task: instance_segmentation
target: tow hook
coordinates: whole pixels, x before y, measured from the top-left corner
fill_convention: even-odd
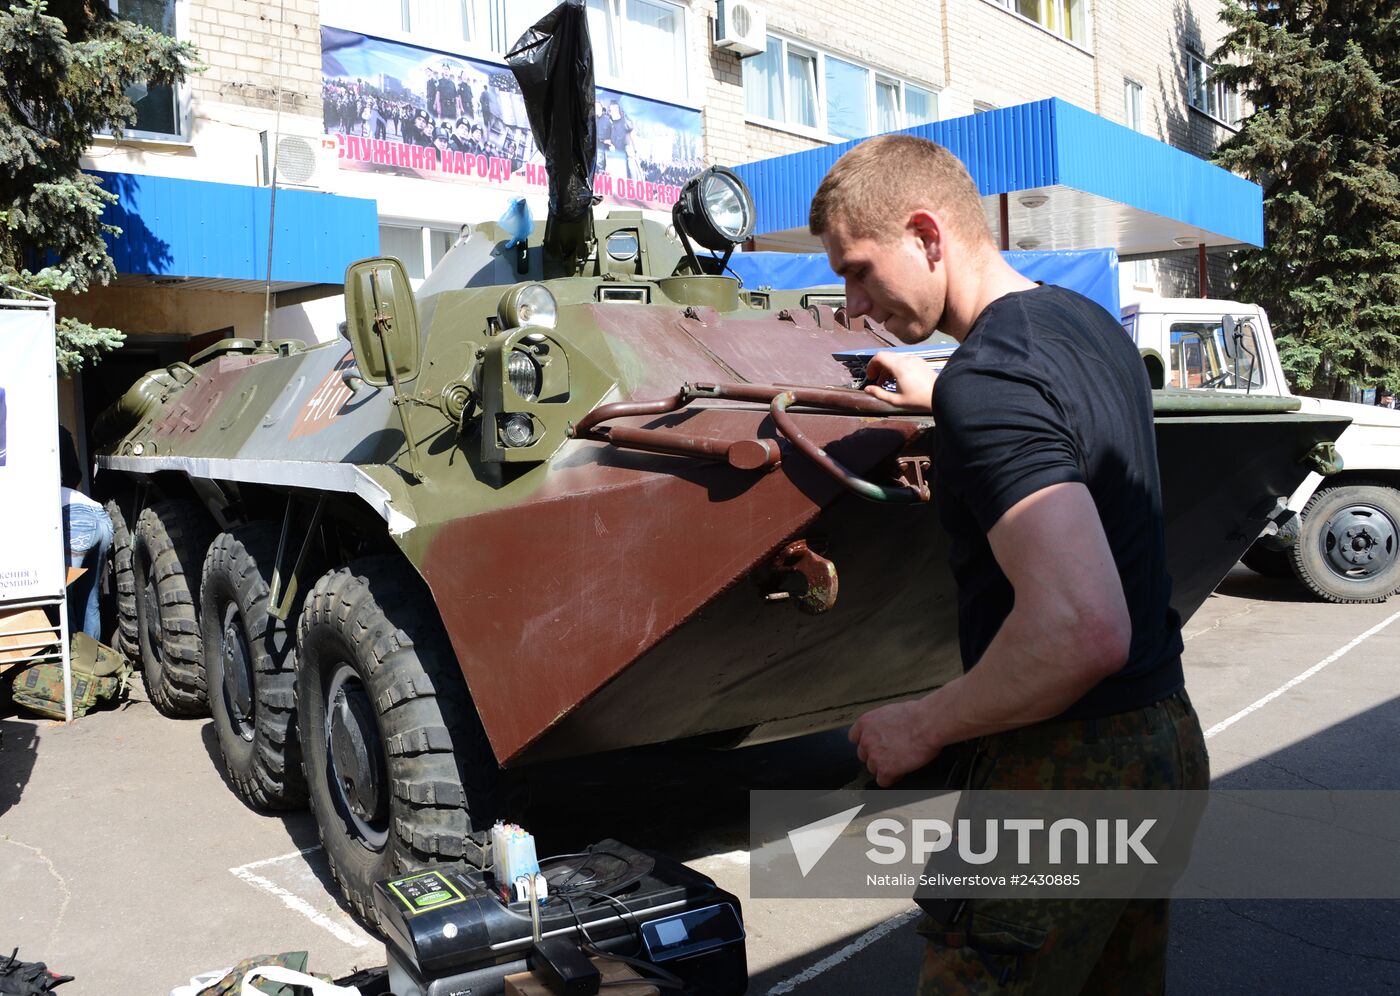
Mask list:
[[[904,486],[922,494],[928,494],[930,490],[926,476],[931,470],[931,458],[926,455],[899,456],[897,463],[899,470],[899,479]]]
[[[769,561],[765,568],[769,583],[779,582],[789,575],[798,575],[805,589],[799,594],[786,590],[773,591],[765,595],[767,601],[789,600],[795,596],[801,609],[812,614],[821,614],[831,609],[837,601],[839,586],[835,564],[812,551],[805,540],[797,540],[787,545]]]
[[[1319,473],[1325,476],[1331,476],[1341,472],[1343,468],[1343,461],[1333,442],[1320,442],[1313,446],[1304,457],[1302,462],[1310,466]]]

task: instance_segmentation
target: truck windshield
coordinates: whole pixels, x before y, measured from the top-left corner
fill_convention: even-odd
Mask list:
[[[1181,321],[1172,323],[1170,330],[1170,346],[1171,386],[1189,388],[1241,389],[1263,387],[1263,372],[1253,325],[1243,321],[1237,324],[1233,333],[1227,334],[1219,321]]]

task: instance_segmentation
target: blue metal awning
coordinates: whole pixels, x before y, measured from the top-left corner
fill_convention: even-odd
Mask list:
[[[271,189],[147,175],[93,171],[119,200],[104,212],[103,221],[122,230],[106,239],[118,273],[164,279],[261,283],[267,274],[269,221],[272,210]],[[373,200],[284,188],[277,190],[271,279],[279,286],[342,282],[347,263],[379,252],[377,205]]]
[[[1029,279],[1074,290],[1097,303],[1112,315],[1118,315],[1120,308],[1119,263],[1114,249],[1095,249],[1060,251],[1009,251],[1002,254],[1010,265]],[[730,259],[729,270],[741,279],[743,286],[750,288],[796,289],[842,285],[843,280],[832,271],[826,253],[776,252],[736,252]]]
[[[1127,258],[1199,246],[1263,245],[1262,191],[1259,186],[1192,155],[1053,97],[1046,100],[905,129],[951,149],[967,166],[982,195],[994,233],[998,228],[999,195],[1008,194],[1010,249],[1056,249],[1111,247]],[[756,237],[759,248],[819,249],[819,244],[807,231],[809,201],[829,167],[857,142],[848,142],[743,165],[736,169],[754,193],[758,218]]]

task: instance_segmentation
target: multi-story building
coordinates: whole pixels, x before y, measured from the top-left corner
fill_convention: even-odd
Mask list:
[[[539,218],[545,211],[544,173],[504,57],[514,40],[554,5],[551,0],[109,0],[117,12],[196,44],[207,67],[180,87],[152,87],[140,98],[137,128],[96,142],[84,165],[103,174],[122,201],[111,213],[124,232],[112,244],[121,277],[112,285],[60,303],[63,311],[131,332],[131,344],[83,385],[88,418],[140,369],[187,355],[218,334],[328,339],[340,317],[339,280],[348,260],[381,251],[402,257],[415,277],[432,268],[465,223],[498,218],[511,196],[525,196]],[[1051,97],[1201,156],[1225,134],[1238,110],[1230,94],[1206,81],[1206,58],[1221,36],[1213,0],[874,0],[586,0],[598,90],[599,186],[605,202],[668,215],[681,181],[706,163],[739,164]],[[1196,251],[1180,252],[1169,241],[1152,259],[1123,267],[1127,289],[1195,290]],[[1109,164],[1131,172],[1137,162]]]

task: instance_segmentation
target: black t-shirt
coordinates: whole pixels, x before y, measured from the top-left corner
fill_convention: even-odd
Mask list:
[[[1105,310],[1076,293],[1049,285],[1008,295],[989,304],[939,376],[935,389],[934,499],[951,540],[950,559],[958,590],[960,645],[965,669],[979,661],[1014,605],[1014,591],[995,559],[985,534],[1020,499],[1063,481],[1084,483],[1092,495],[1121,579],[1133,627],[1128,660],[1120,671],[1101,682],[1061,715],[1066,718],[1086,718],[1126,711],[1161,700],[1182,687],[1180,617],[1170,606],[1170,581],[1166,568],[1161,496],[1149,386],[1143,362],[1127,334]]]

